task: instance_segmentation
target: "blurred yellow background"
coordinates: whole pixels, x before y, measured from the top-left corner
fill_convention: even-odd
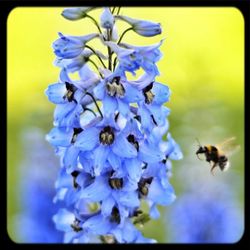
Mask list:
[[[232,191],[237,193],[236,201],[242,208],[244,203],[244,36],[244,18],[237,8],[222,8],[138,7],[134,8],[124,7],[120,13],[139,19],[145,19],[161,23],[163,31],[161,35],[150,38],[144,38],[132,32],[126,34],[123,41],[136,45],[143,45],[157,43],[160,39],[166,38],[160,50],[164,55],[157,65],[161,74],[156,80],[169,86],[172,92],[171,101],[166,105],[171,108],[170,123],[170,131],[183,150],[184,156],[183,161],[173,162],[173,176],[171,180],[178,196],[188,188],[182,182],[183,174],[190,169],[194,172],[203,175],[207,175],[207,180],[212,185],[216,182],[223,182],[231,184]],[[89,33],[98,32],[90,20],[68,21],[61,16],[62,8],[17,7],[10,12],[7,22],[7,99],[8,153],[7,157],[8,169],[8,231],[10,236],[14,241],[16,232],[11,219],[21,208],[17,184],[20,180],[17,170],[20,162],[24,156],[20,140],[22,130],[28,127],[38,127],[44,130],[45,135],[52,127],[54,105],[49,102],[43,92],[49,84],[57,82],[60,70],[53,65],[54,57],[52,46],[52,42],[58,38],[57,31],[67,35],[84,35]],[[202,144],[221,142],[225,137],[237,136],[237,141],[241,146],[241,151],[232,158],[232,168],[225,174],[220,173],[212,179],[209,172],[209,167],[194,165],[199,163],[193,154],[198,146],[194,138],[198,137]],[[167,237],[164,233],[164,226],[161,220],[148,222],[144,229],[145,235],[156,239],[161,242],[166,242]],[[119,33],[127,27],[125,23],[118,22],[118,29]],[[101,12],[100,8],[90,12],[94,17],[98,18]],[[101,45],[96,39],[89,43],[97,48]],[[161,208],[162,213],[168,211]]]

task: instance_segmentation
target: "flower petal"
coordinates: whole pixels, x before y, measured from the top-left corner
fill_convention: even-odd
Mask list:
[[[158,219],[160,216],[160,214],[157,208],[156,204],[153,204],[150,209],[150,213],[149,213],[151,218],[154,219]]]
[[[63,162],[64,165],[67,170],[68,173],[74,172],[73,171],[77,166],[78,161],[77,163],[77,161],[80,150],[73,145],[71,146],[66,150],[64,155]]]
[[[108,219],[103,217],[101,214],[92,217],[85,222],[84,222],[82,226],[84,230],[85,230],[89,233],[93,233],[99,235],[103,235],[107,233],[108,233],[112,226],[112,225]]]
[[[98,144],[99,140],[99,130],[96,128],[94,126],[83,131],[79,134],[78,133],[77,138],[74,145],[79,148],[83,151],[93,150]]]
[[[55,126],[46,136],[46,140],[51,144],[54,146],[57,146],[66,147],[70,146],[73,135],[73,129],[69,129],[67,132],[67,128],[63,127],[60,128],[56,127]]]
[[[154,100],[153,100],[155,104],[161,105],[166,102],[170,100],[169,99],[171,93],[169,88],[168,87],[168,86],[162,84],[157,82],[154,82],[153,86],[152,91],[154,95]]]
[[[151,163],[156,163],[164,159],[165,157],[165,155],[157,148],[154,145],[150,144],[150,145],[146,142],[142,144],[141,143],[138,155],[138,158],[144,162]]]
[[[94,202],[100,201],[106,199],[109,195],[111,191],[110,187],[108,186],[108,182],[106,178],[102,176],[98,176],[100,177],[96,177],[94,183],[88,186],[80,191],[80,198],[85,198],[90,200]]]
[[[70,224],[72,224],[75,218],[74,214],[65,209],[61,209],[53,216],[53,220],[57,229],[61,231],[67,232],[72,231]]]
[[[116,110],[118,105],[117,106],[117,101],[115,97],[110,97],[109,95],[105,95],[105,96],[103,100],[103,105],[104,113],[108,115],[111,114],[115,113]]]
[[[102,170],[107,159],[108,155],[110,152],[110,148],[107,146],[103,146],[101,145],[95,149],[94,154],[94,170],[95,176],[99,176],[102,171]]]
[[[115,200],[111,197],[113,196],[109,196],[109,198],[108,196],[106,200],[105,198],[102,202],[101,207],[101,212],[104,217],[110,216],[112,212],[112,210],[115,204]]]
[[[106,89],[104,81],[101,81],[94,89],[93,91],[96,98],[101,99],[99,100],[103,100],[105,96],[106,92]]]
[[[139,182],[141,175],[142,172],[141,161],[137,160],[139,159],[134,158],[134,159],[125,160],[124,164],[125,168],[127,171],[129,178],[134,181]]]
[[[122,133],[115,138],[114,144],[113,142],[112,147],[112,151],[117,155],[123,158],[125,157],[128,158],[132,158],[137,156],[137,151],[135,147],[130,143],[128,141],[124,136]]]
[[[167,188],[163,188],[158,178],[154,178],[151,184],[150,183],[149,191],[147,197],[150,201],[151,200],[156,203],[162,205],[168,205],[172,203],[175,200],[176,196],[175,196],[173,187],[169,184]]]
[[[112,167],[115,171],[121,168],[121,158],[116,155],[117,154],[110,153],[108,156],[108,161]]]
[[[63,83],[55,83],[57,84],[52,84],[48,86],[48,87],[45,91],[45,93],[50,101],[56,104],[62,104],[67,102],[67,98],[66,100],[65,95],[67,92],[66,85]]]

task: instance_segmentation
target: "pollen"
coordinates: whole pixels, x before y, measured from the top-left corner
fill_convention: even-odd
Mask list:
[[[107,145],[111,145],[114,141],[114,134],[113,129],[109,126],[106,127],[100,132],[99,139],[102,144]]]
[[[110,178],[109,180],[109,184],[112,189],[121,189],[123,186],[123,179],[121,178]]]
[[[155,96],[151,90],[152,90],[153,86],[153,81],[152,83],[147,86],[147,87],[143,89],[143,93],[145,98],[145,102],[148,104],[152,103]]]
[[[115,97],[121,98],[124,97],[125,92],[125,88],[124,87],[120,82],[120,77],[116,77],[111,81],[113,82],[108,82],[106,85],[107,92],[110,96]]]

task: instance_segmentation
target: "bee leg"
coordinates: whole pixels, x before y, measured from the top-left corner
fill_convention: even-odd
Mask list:
[[[213,176],[214,176],[214,172],[213,171],[217,165],[215,162],[212,166],[212,167],[210,171]]]
[[[203,160],[198,156],[200,155],[196,154],[198,159],[201,160]]]

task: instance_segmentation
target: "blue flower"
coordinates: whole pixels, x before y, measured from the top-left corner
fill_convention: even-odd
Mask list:
[[[17,187],[20,200],[20,212],[11,219],[13,221],[15,230],[15,242],[22,243],[59,243],[63,240],[63,235],[61,232],[57,231],[52,220],[52,216],[59,209],[61,204],[53,204],[52,199],[55,194],[54,185],[57,170],[56,166],[58,163],[53,156],[53,152],[43,140],[44,131],[39,130],[33,127],[27,127],[26,130],[22,136],[24,153],[24,159],[20,166],[20,180],[16,187]]]
[[[91,40],[99,36],[99,35],[95,33],[84,36],[66,36],[61,33],[59,33],[60,38],[56,40],[53,44],[54,53],[59,57],[63,58],[68,59],[76,57],[80,55],[84,48],[86,43]]]
[[[145,130],[147,130],[151,131],[154,127],[155,126],[163,126],[166,122],[166,116],[168,116],[170,112],[170,110],[166,107],[161,104],[163,104],[169,100],[170,92],[168,87],[162,84],[155,82],[151,82],[148,86],[143,89],[144,99],[140,104],[138,109],[138,113],[141,117],[142,125]]]
[[[78,20],[83,18],[86,17],[87,13],[93,9],[95,8],[93,7],[75,7],[73,8],[67,8],[63,10],[62,15],[65,18],[69,20]]]
[[[178,198],[174,207],[170,211],[169,218],[167,223],[171,228],[172,231],[170,241],[176,243],[235,243],[241,238],[243,231],[243,223],[239,208],[236,207],[231,198],[224,196],[219,199],[217,190],[220,190],[220,185],[216,187],[216,192],[206,189],[206,193],[195,190],[183,195]],[[223,190],[227,188],[223,186]]]
[[[54,127],[49,133],[46,138],[54,148],[60,160],[61,169],[55,187],[57,191],[53,201],[64,205],[53,217],[57,229],[64,232],[64,243],[155,243],[155,239],[146,239],[136,227],[139,220],[142,225],[145,221],[140,221],[140,215],[148,217],[145,212],[140,210],[142,199],[148,203],[150,218],[155,219],[159,217],[158,205],[170,205],[175,199],[174,190],[169,181],[171,173],[171,160],[177,160],[182,158],[182,154],[178,145],[168,132],[167,141],[162,140],[169,130],[169,123],[167,117],[170,111],[164,104],[169,100],[170,92],[168,86],[158,83],[155,79],[159,72],[156,64],[162,56],[160,49],[162,42],[148,46],[135,46],[121,42],[126,32],[132,29],[137,33],[143,36],[153,36],[161,33],[161,27],[158,23],[130,18],[125,16],[117,16],[121,8],[104,8],[98,23],[95,19],[87,14],[91,7],[67,9],[61,14],[70,20],[77,20],[88,16],[98,28],[100,35],[96,34],[81,36],[65,36],[59,33],[60,38],[55,41],[53,45],[57,57],[55,63],[57,67],[61,68],[59,82],[49,86],[45,93],[50,101],[56,104],[54,115]],[[96,37],[99,37],[107,53],[106,55],[85,44]],[[115,22],[114,16],[132,25],[119,36]],[[128,80],[127,72],[135,75],[140,68],[145,72],[135,80]],[[98,59],[101,67],[93,59]],[[107,65],[102,61],[107,59]],[[75,73],[73,78],[70,73]]]
[[[132,26],[133,31],[142,36],[149,37],[151,37],[160,34],[162,32],[160,23],[157,23],[149,21],[136,19],[126,16],[120,15],[115,17],[128,23]]]
[[[103,109],[105,114],[109,115],[118,111],[124,116],[127,117],[130,111],[129,103],[136,103],[143,99],[142,93],[136,88],[129,83],[125,77],[121,77],[121,74],[114,73],[114,74],[108,71],[105,72],[106,77],[96,88],[95,86],[94,92],[95,96],[103,102]]]
[[[113,16],[109,8],[107,7],[105,7],[102,14],[101,15],[100,19],[101,27],[105,28],[106,29],[112,29],[114,24],[114,20],[115,21]]]
[[[119,63],[120,63],[118,69],[119,67],[123,70],[126,70],[131,72],[135,75],[134,71],[139,69],[141,65],[142,61],[142,57],[140,55],[136,54],[136,51],[132,49],[130,49],[124,48],[118,45],[115,42],[107,41],[103,43],[110,47],[113,52],[116,53]]]
[[[144,70],[146,72],[150,74],[152,72],[155,76],[160,74],[159,73],[158,69],[155,63],[159,61],[162,56],[162,54],[159,49],[163,41],[162,39],[159,43],[153,45],[147,46],[135,46],[123,43],[119,45],[125,48],[134,50],[134,53],[130,55],[129,59],[132,61],[137,61],[137,62]]]
[[[93,163],[94,171],[97,176],[100,175],[106,161],[110,155],[114,154],[120,157],[131,158],[136,157],[137,153],[136,149],[130,144],[125,136],[119,131],[119,127],[115,122],[113,116],[108,116],[110,117],[105,117],[105,119],[94,126],[86,129],[79,134],[75,142],[75,146],[79,148],[82,151],[89,151],[93,150]]]

